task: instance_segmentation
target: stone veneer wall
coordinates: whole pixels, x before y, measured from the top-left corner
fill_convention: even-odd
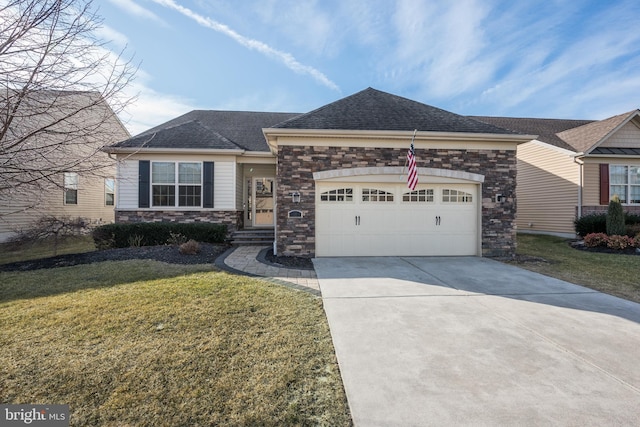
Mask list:
[[[127,223],[148,222],[178,222],[191,223],[200,222],[220,224],[226,224],[228,229],[229,234],[241,228],[243,215],[243,211],[208,211],[156,210],[135,210],[131,211],[119,210],[115,210],[115,222]]]
[[[346,168],[365,167],[404,166],[407,149],[347,147],[280,146],[278,153],[277,176],[277,249],[279,255],[311,257],[315,256],[315,183],[312,174],[316,172]],[[418,167],[456,170],[485,175],[485,181],[482,185],[482,252],[484,256],[511,257],[515,256],[516,240],[516,198],[515,194],[516,180],[516,150],[459,150],[415,149]],[[299,210],[303,212],[303,218],[288,218],[289,210]],[[301,203],[293,203],[290,194],[296,191],[301,193]],[[504,195],[507,199],[501,203],[494,202],[496,193]]]
[[[608,205],[596,205],[592,206],[582,206],[582,215],[584,216],[592,214],[606,214],[608,210]],[[638,215],[640,215],[640,206],[623,206],[623,210],[627,213]],[[577,206],[576,208],[576,216],[577,214]]]

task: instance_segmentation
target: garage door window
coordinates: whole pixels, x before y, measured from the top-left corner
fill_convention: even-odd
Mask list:
[[[429,203],[434,202],[434,189],[428,189],[424,190],[419,190],[403,193],[403,202],[418,202]]]
[[[442,202],[447,203],[472,203],[472,194],[465,192],[457,190],[451,189],[442,189]]]
[[[320,200],[324,202],[349,202],[353,201],[353,188],[341,188],[343,189],[338,189],[327,191],[320,194]]]
[[[394,198],[393,193],[381,190],[375,189],[370,189],[366,188],[362,190],[362,202],[393,202]]]

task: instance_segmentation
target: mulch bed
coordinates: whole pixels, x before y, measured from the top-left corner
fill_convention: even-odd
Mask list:
[[[272,249],[270,249],[266,252],[265,257],[266,261],[273,264],[280,265],[284,267],[296,269],[312,270],[314,269],[312,260],[309,258],[296,257],[284,256],[275,256]]]
[[[201,243],[199,254],[183,254],[179,252],[179,247],[166,245],[161,246],[135,247],[103,250],[77,254],[63,255],[47,258],[0,265],[0,271],[22,271],[70,266],[107,261],[117,261],[133,259],[150,259],[173,264],[204,264],[213,263],[215,259],[228,249],[228,245],[220,245]]]
[[[605,247],[586,247],[583,243],[579,242],[570,242],[570,246],[575,249],[583,251],[601,253],[615,254],[628,255],[636,255],[640,256],[640,252],[635,248],[628,248],[624,250],[618,250],[612,249]]]

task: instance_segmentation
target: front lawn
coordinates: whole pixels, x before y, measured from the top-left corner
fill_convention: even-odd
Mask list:
[[[567,239],[557,237],[541,235],[519,234],[517,254],[522,261],[515,263],[520,267],[617,296],[640,303],[640,256],[632,255],[597,253],[577,250],[570,247]]]
[[[253,279],[215,271],[208,265],[172,265],[150,260],[130,260],[24,272],[0,272],[0,403],[70,404],[71,425],[111,426],[120,425],[188,426],[203,425],[350,425],[351,421],[326,320],[320,300],[308,294]]]

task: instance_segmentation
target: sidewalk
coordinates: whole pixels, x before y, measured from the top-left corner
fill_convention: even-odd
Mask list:
[[[288,285],[294,285],[295,288],[309,292],[320,297],[320,290],[316,274],[314,270],[304,270],[288,268],[274,264],[261,261],[258,259],[261,251],[268,249],[271,246],[239,246],[231,249],[216,262],[219,267],[228,270],[230,269],[236,272],[253,276],[264,277]]]

